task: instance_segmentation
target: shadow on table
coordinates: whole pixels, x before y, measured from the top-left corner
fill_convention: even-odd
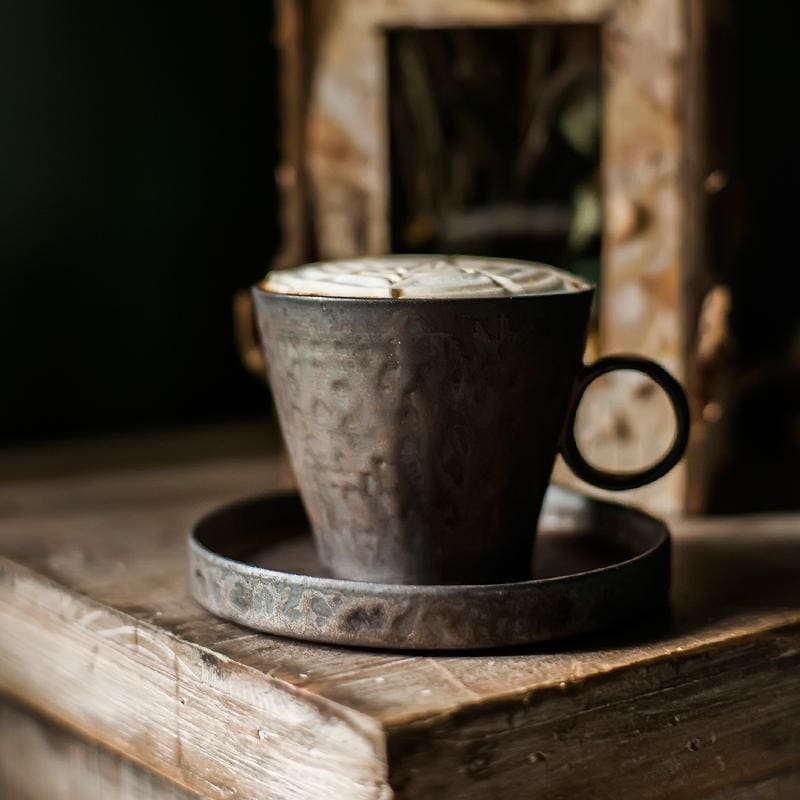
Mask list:
[[[728,619],[733,626],[744,617],[766,616],[785,610],[800,610],[800,533],[788,529],[781,533],[755,531],[747,534],[745,521],[728,535],[724,530],[682,538],[673,548],[673,574],[670,605],[662,610],[617,629],[553,642],[490,651],[493,657],[545,654],[575,654],[651,645],[664,640],[700,634],[712,627],[718,628]],[[485,655],[488,651],[455,652],[440,653],[449,657]]]

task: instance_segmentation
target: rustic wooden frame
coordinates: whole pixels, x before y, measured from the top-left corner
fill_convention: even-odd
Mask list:
[[[601,350],[608,352],[633,351],[653,357],[681,378],[687,378],[687,344],[693,337],[692,276],[701,253],[696,222],[701,184],[693,158],[700,150],[696,115],[692,113],[690,83],[697,71],[698,51],[691,43],[691,29],[698,17],[684,0],[375,0],[279,0],[283,59],[288,74],[303,74],[302,91],[296,85],[284,92],[284,118],[288,131],[282,175],[293,177],[283,188],[287,220],[282,266],[320,255],[325,258],[389,252],[390,246],[390,195],[388,81],[385,31],[392,28],[521,25],[548,23],[591,23],[601,26],[603,81],[603,288],[600,321]],[[584,436],[588,456],[600,457],[626,435],[639,460],[653,458],[672,426],[670,413],[657,393],[642,392],[640,384],[619,382],[605,389],[609,407],[630,409],[623,415],[616,411]],[[686,470],[680,468],[654,486],[637,491],[636,500],[663,510],[683,507]],[[299,223],[300,208],[311,217],[311,230]],[[298,54],[304,54],[305,68],[297,68]],[[295,38],[285,36],[288,19]]]

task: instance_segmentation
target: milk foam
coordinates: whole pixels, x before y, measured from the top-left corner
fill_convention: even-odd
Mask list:
[[[492,258],[461,256],[388,256],[358,258],[317,263],[268,273],[260,287],[267,291],[287,294],[358,298],[460,298],[506,296],[571,292],[587,288],[588,284],[576,276],[539,263]]]

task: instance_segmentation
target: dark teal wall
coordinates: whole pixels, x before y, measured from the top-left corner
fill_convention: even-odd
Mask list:
[[[117,0],[2,0],[0,10],[0,441],[207,419],[222,419],[260,412],[267,407],[263,389],[240,369],[231,335],[230,298],[235,289],[253,282],[264,272],[277,240],[273,181],[275,132],[275,69],[269,0],[214,4]]]

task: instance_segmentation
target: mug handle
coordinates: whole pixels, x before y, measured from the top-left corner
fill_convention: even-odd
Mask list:
[[[690,429],[690,415],[687,397],[680,383],[668,372],[652,360],[634,355],[614,355],[601,358],[589,365],[584,365],[577,379],[571,405],[561,437],[560,450],[566,462],[574,474],[583,480],[601,489],[618,491],[636,488],[652,482],[666,474],[683,456],[688,442]],[[631,370],[643,373],[649,377],[664,390],[671,404],[675,416],[676,432],[670,448],[657,462],[641,470],[622,473],[600,469],[590,464],[582,455],[576,441],[574,428],[578,408],[585,391],[593,381],[602,375],[615,370]]]

